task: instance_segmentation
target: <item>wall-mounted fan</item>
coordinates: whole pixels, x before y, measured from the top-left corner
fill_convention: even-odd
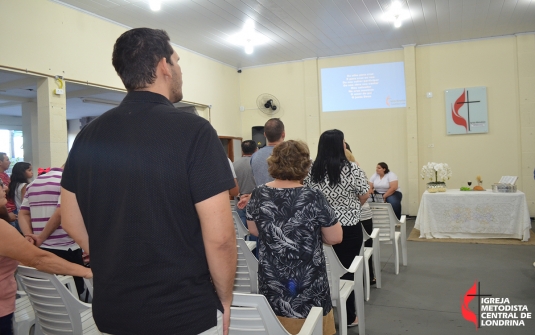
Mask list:
[[[272,95],[270,94],[265,93],[258,96],[257,101],[256,100],[258,109],[267,115],[273,115],[277,113],[280,109],[280,103],[278,99]]]

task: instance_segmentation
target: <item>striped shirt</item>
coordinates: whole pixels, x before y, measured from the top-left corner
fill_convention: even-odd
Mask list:
[[[49,172],[38,177],[31,183],[27,187],[27,191],[20,209],[30,211],[32,225],[34,234],[40,234],[51,216],[59,205],[59,201],[61,186],[60,184],[63,171],[61,168],[52,168]],[[61,250],[66,250],[70,249],[75,250],[80,248],[67,234],[60,225],[43,243],[40,247]]]

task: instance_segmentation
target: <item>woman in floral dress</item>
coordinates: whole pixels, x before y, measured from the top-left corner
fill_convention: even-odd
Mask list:
[[[305,187],[301,183],[311,164],[308,147],[304,143],[296,141],[286,141],[276,146],[268,159],[269,173],[275,180],[254,189],[247,207],[247,219],[250,232],[259,238],[259,268],[258,272],[259,290],[267,299],[271,307],[285,328],[292,334],[298,333],[311,308],[316,306],[323,308],[323,335],[335,334],[334,320],[325,260],[322,243],[336,244],[342,241],[342,229],[334,211],[325,198],[321,191]]]

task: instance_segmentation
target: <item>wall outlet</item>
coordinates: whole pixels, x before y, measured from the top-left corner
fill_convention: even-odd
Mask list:
[[[64,93],[64,89],[58,89],[60,88],[54,90],[54,94],[59,95],[63,95]]]

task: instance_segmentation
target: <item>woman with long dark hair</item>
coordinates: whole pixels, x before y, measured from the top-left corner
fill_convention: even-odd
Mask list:
[[[356,164],[348,161],[345,154],[345,146],[344,135],[342,131],[336,129],[325,131],[320,137],[317,156],[308,175],[303,182],[305,186],[321,190],[330,204],[334,209],[343,229],[343,242],[333,247],[341,263],[348,269],[354,258],[359,254],[363,239],[362,226],[359,221],[361,204],[365,202],[368,195],[369,186],[364,173]],[[348,324],[349,327],[356,326],[358,322],[355,309],[353,292],[348,299],[346,307]],[[353,280],[353,274],[348,273],[341,278]]]
[[[12,170],[7,198],[15,202],[18,211],[20,208],[26,191],[26,187],[30,180],[33,176],[32,165],[26,162],[17,162],[14,166]]]

